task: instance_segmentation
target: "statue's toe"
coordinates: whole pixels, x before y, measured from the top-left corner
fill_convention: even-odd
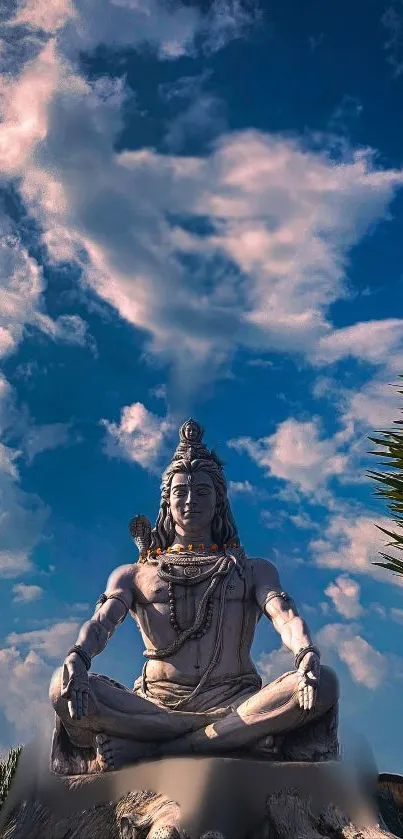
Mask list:
[[[110,771],[116,768],[115,767],[114,754],[110,740],[103,732],[96,735],[97,758],[101,769],[101,771]]]

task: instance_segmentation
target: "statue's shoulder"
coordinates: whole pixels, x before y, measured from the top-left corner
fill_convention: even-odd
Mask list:
[[[136,564],[126,564],[118,567],[113,570],[108,579],[106,591],[113,591],[133,589],[136,570]]]
[[[255,584],[265,584],[275,588],[279,586],[279,574],[277,568],[274,563],[273,563],[267,559],[260,557],[249,557],[249,563]]]

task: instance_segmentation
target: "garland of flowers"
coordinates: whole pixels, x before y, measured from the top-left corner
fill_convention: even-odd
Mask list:
[[[196,554],[200,551],[206,551],[209,553],[215,553],[220,550],[219,546],[215,543],[207,547],[203,542],[196,545],[190,544],[186,546],[178,544],[173,546],[169,546],[166,550],[159,548],[146,550],[148,551],[140,554],[140,560],[153,559],[161,556],[166,553],[171,554],[188,553],[188,552]],[[225,553],[227,548],[239,548],[239,541],[234,541],[229,544],[224,544],[221,550]]]

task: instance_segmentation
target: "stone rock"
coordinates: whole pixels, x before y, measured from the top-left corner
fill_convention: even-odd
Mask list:
[[[9,815],[0,839],[120,839],[186,839],[218,839],[223,835],[228,839],[350,839],[389,839],[400,834],[388,832],[383,816],[372,811],[370,803],[361,801],[359,809],[339,783],[344,770],[340,763],[280,763],[246,760],[194,758],[185,762],[180,759],[156,762],[160,786],[168,794],[140,791],[123,792],[130,782],[130,768],[107,776],[87,775],[57,779],[58,784],[69,791],[65,799],[76,812],[56,816],[52,811],[51,800],[56,798],[55,788],[49,788],[47,805],[37,790],[32,790],[23,803],[19,803]],[[176,766],[176,778],[191,774],[193,789],[179,790],[176,799],[182,797],[182,813],[172,794]],[[163,825],[169,825],[172,832],[162,831]]]
[[[379,811],[384,822],[392,833],[401,839],[403,839],[403,776],[389,773],[383,773],[379,775],[377,789],[377,795]]]

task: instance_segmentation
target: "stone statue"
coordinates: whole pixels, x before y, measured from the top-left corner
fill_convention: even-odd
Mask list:
[[[203,444],[203,429],[191,419],[181,427],[179,447],[163,476],[160,509],[154,530],[146,517],[138,516],[129,525],[140,554],[136,563],[119,567],[111,575],[91,619],[82,626],[75,645],[69,650],[63,664],[53,675],[49,692],[56,714],[52,769],[68,773],[69,753],[82,772],[110,770],[157,756],[188,755],[240,755],[295,760],[333,759],[338,755],[337,734],[338,681],[333,671],[320,663],[320,654],[290,595],[283,591],[276,566],[263,558],[248,558],[240,543],[228,500],[222,462]],[[133,617],[143,638],[145,663],[140,677],[131,690],[107,677],[90,672],[93,657],[100,653],[128,612]],[[256,625],[263,614],[268,617],[295,658],[294,669],[264,687],[250,655]]]

